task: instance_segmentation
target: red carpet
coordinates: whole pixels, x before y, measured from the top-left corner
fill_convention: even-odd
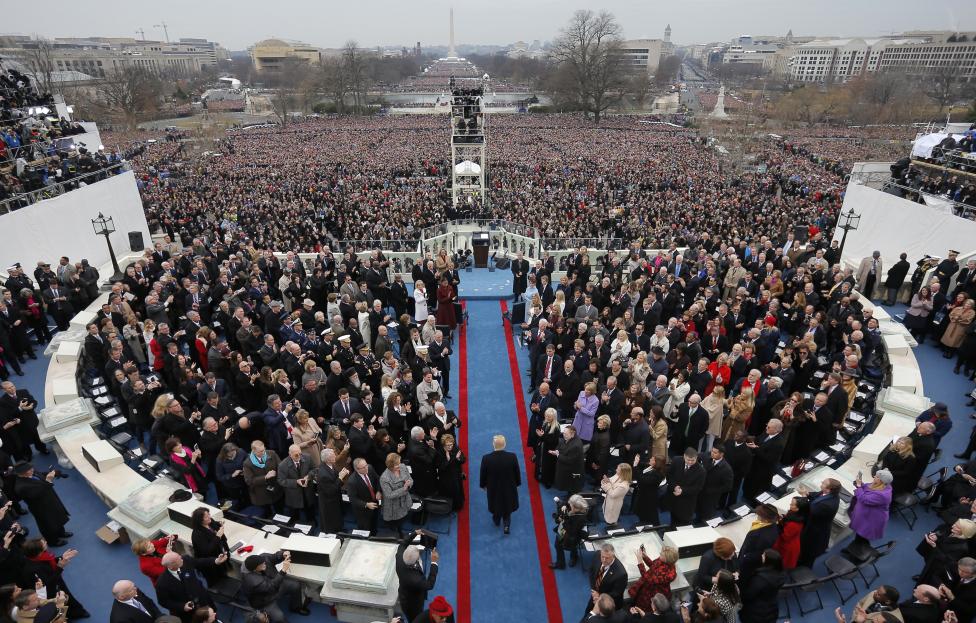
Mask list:
[[[463,486],[465,502],[457,517],[457,590],[456,619],[460,621],[471,621],[471,611],[470,527],[469,514],[469,460],[462,465],[462,471],[464,475]],[[468,416],[467,355],[466,324],[461,324],[458,333],[458,359],[459,363],[458,384],[458,416],[463,424],[458,430],[458,446],[468,458],[468,429],[470,424]],[[466,303],[462,300],[462,309],[466,308]]]
[[[516,443],[522,450],[526,472],[526,484],[530,497],[530,503],[536,539],[537,554],[543,586],[549,623],[562,623],[563,619],[558,593],[558,589],[553,572],[549,567],[551,560],[551,551],[547,526],[539,487],[533,475],[532,451],[524,445],[528,432],[528,420],[525,405],[525,397],[514,342],[511,321],[505,320],[505,335],[520,432],[520,439],[510,440],[509,445]],[[501,300],[500,304],[503,315],[508,311],[507,301]]]

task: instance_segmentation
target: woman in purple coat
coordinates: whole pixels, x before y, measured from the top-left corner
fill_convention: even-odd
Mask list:
[[[883,469],[876,472],[871,483],[863,484],[859,478],[855,482],[854,498],[850,512],[850,527],[855,533],[853,544],[870,547],[870,541],[882,538],[888,521],[892,494],[891,484],[893,480],[892,473]]]
[[[593,435],[594,421],[601,400],[596,395],[597,387],[595,383],[589,382],[584,386],[584,390],[580,393],[574,405],[576,411],[573,424],[578,432],[578,437],[585,443],[589,443]]]

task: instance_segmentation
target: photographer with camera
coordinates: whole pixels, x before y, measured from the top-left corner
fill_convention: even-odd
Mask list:
[[[550,564],[551,569],[562,569],[566,568],[565,552],[570,551],[569,566],[574,566],[578,563],[579,553],[578,547],[583,535],[590,506],[582,496],[575,494],[568,499],[567,504],[560,506],[558,510],[554,515],[557,525],[554,529],[557,535],[555,542],[556,561]]]

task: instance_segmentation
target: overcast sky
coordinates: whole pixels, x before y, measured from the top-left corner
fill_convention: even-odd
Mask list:
[[[364,46],[387,45],[446,45],[448,40],[448,9],[454,5],[457,43],[499,44],[551,39],[577,8],[606,9],[616,15],[628,38],[659,38],[667,22],[673,27],[672,40],[678,44],[724,41],[740,34],[784,35],[791,28],[795,35],[882,35],[909,30],[976,30],[976,0],[640,0],[608,0],[585,2],[578,0],[490,0],[464,3],[445,0],[361,0],[349,2],[324,0],[48,0],[39,11],[23,3],[7,4],[0,33],[50,36],[137,36],[135,30],[145,28],[146,38],[163,40],[163,29],[153,27],[165,19],[171,37],[205,37],[233,50],[241,50],[261,39],[273,37],[301,40],[320,47],[337,47],[350,38]]]

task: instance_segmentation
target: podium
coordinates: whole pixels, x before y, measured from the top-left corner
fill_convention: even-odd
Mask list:
[[[474,264],[476,268],[487,268],[490,249],[490,234],[487,232],[473,232],[471,238],[474,260]]]

